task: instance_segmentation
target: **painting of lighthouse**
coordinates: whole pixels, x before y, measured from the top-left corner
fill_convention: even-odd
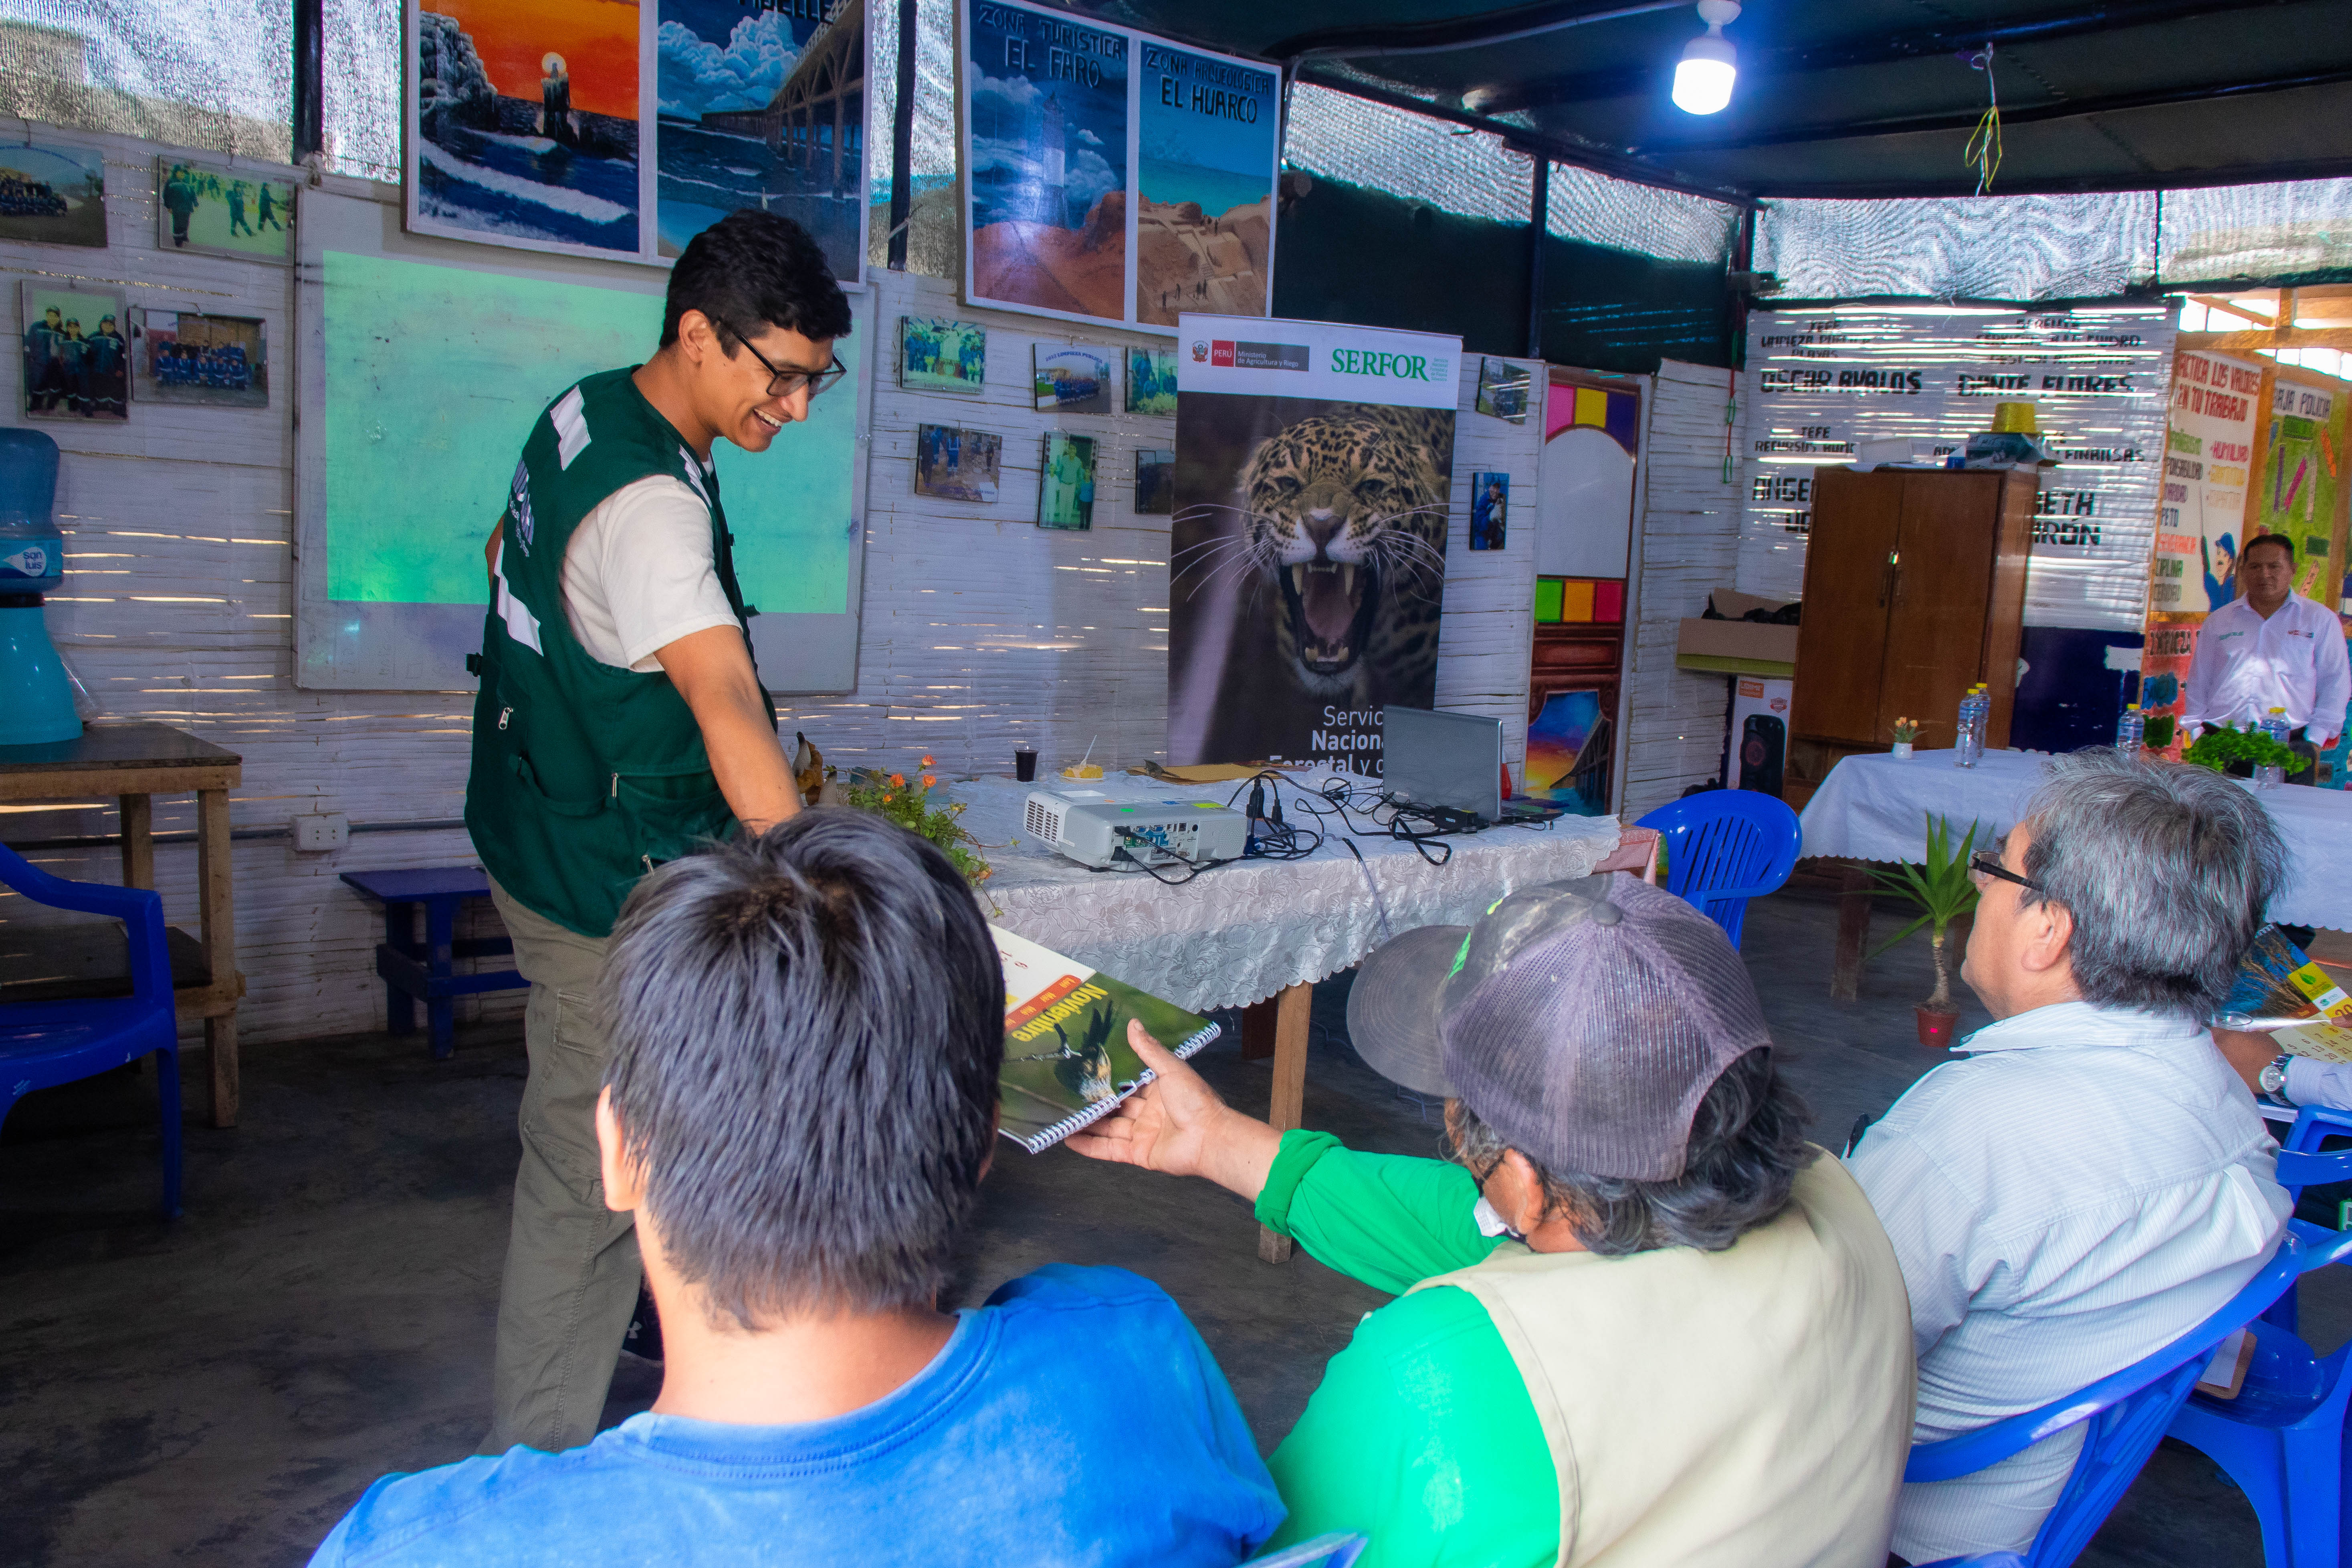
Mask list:
[[[1066,14],[989,0],[966,6],[964,97],[968,233],[966,295],[971,300],[1075,319],[1121,321],[1129,319],[1128,279],[1131,35],[1090,26]]]

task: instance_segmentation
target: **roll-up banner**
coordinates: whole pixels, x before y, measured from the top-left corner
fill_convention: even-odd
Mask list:
[[[1461,345],[1458,338],[1324,323],[1186,313],[1178,321],[1178,413],[1171,555],[1169,754],[1171,764],[1265,761],[1309,762],[1378,777],[1382,710],[1389,701],[1423,709],[1433,706]]]

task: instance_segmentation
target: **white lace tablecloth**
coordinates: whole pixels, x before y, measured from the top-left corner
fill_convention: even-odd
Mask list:
[[[1976,769],[1955,768],[1947,751],[1920,752],[1904,762],[1886,754],[1851,754],[1835,764],[1802,813],[1802,855],[1875,861],[1917,861],[1924,853],[1926,814],[1933,812],[1952,821],[1957,837],[1971,820],[1982,820],[1994,834],[2005,833],[2019,818],[2028,800],[2044,780],[2045,753],[1990,751]],[[2291,859],[2286,886],[2270,905],[2269,917],[2283,923],[2352,931],[2352,795],[2343,791],[2291,785],[2254,792],[2285,840]]]
[[[943,793],[967,806],[962,821],[996,872],[979,890],[984,912],[1008,929],[1195,1012],[1257,1003],[1295,984],[1322,979],[1356,963],[1384,940],[1366,874],[1378,888],[1393,932],[1435,924],[1468,924],[1504,894],[1522,887],[1586,876],[1618,846],[1615,817],[1561,817],[1548,829],[1508,826],[1448,840],[1454,847],[1446,866],[1432,867],[1409,845],[1364,830],[1351,834],[1366,859],[1362,868],[1332,832],[1314,856],[1300,861],[1242,860],[1211,868],[1181,886],[1165,886],[1139,871],[1092,871],[1034,841],[1021,825],[1022,806],[1034,789],[1093,789],[1114,800],[1226,801],[1234,784],[1186,786],[1119,775],[1077,784],[1058,779],[1028,785],[993,777],[946,786]],[[1284,790],[1285,814],[1295,825],[1313,822],[1291,805],[1296,792]]]

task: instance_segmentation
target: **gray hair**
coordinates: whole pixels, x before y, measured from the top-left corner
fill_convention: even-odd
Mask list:
[[[991,1142],[1003,1037],[1003,982],[994,946],[968,888],[937,847],[874,816],[840,807],[806,810],[750,842],[721,844],[656,868],[633,889],[616,924],[599,986],[615,1051],[606,1076],[627,1159],[644,1173],[644,1204],[671,1264],[701,1292],[714,1325],[730,1316],[746,1330],[802,1310],[877,1310],[930,1304],[947,1282],[958,1229],[971,1213]]]
[[[2043,891],[2021,890],[2026,908],[2048,901],[2065,907],[2074,921],[2069,950],[2075,987],[2087,1003],[2207,1019],[2221,1003],[2284,876],[2285,850],[2263,805],[2245,788],[2200,766],[2126,758],[2109,748],[2096,747],[2052,759],[2050,781],[2035,796],[2025,816],[2031,832],[2023,870]]]
[[[1550,1170],[1530,1159],[1543,1187],[1546,1215],[1565,1217],[1582,1247],[1597,1255],[1616,1256],[1676,1246],[1714,1252],[1729,1247],[1748,1230],[1774,1219],[1787,1205],[1796,1175],[1816,1156],[1802,1136],[1811,1113],[1801,1098],[1775,1070],[1769,1048],[1759,1047],[1734,1059],[1717,1079],[1693,1113],[1683,1175],[1667,1181],[1643,1181]],[[1465,1100],[1455,1100],[1448,1124],[1455,1158],[1475,1173],[1490,1171],[1508,1145]]]

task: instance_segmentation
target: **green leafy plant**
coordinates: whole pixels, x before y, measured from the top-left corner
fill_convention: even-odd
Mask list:
[[[1969,868],[1976,833],[1981,825],[1972,821],[1956,853],[1951,849],[1949,820],[1928,813],[1926,816],[1926,843],[1924,862],[1901,864],[1895,871],[1873,871],[1880,893],[1903,899],[1922,913],[1872,955],[1885,952],[1926,925],[1929,927],[1936,977],[1935,990],[1921,1005],[1938,1013],[1953,1012],[1946,935],[1952,921],[1976,910],[1979,893]]]
[[[910,784],[904,773],[862,770],[854,774],[843,793],[848,806],[874,813],[924,837],[940,848],[971,885],[976,887],[992,876],[993,868],[971,847],[977,843],[958,821],[965,808],[961,802],[935,807],[928,800],[937,776],[928,772],[919,774],[919,783]],[[927,754],[920,759],[922,767],[930,768],[934,759]]]
[[[2242,763],[2254,766],[2275,766],[2292,770],[2298,764],[2293,750],[2257,731],[2242,731],[2225,727],[2207,730],[2182,752],[2184,761],[2223,773],[2232,763]]]

